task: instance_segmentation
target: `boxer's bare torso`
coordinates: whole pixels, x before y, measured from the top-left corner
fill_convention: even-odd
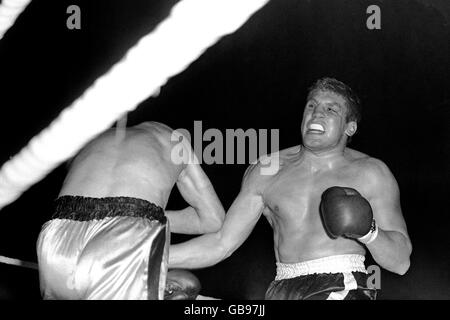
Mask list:
[[[285,263],[294,263],[339,254],[365,254],[365,248],[354,240],[341,238],[337,239],[332,239],[327,235],[320,217],[319,208],[322,192],[332,186],[344,186],[354,188],[369,200],[372,192],[366,173],[376,160],[360,152],[346,148],[343,155],[337,157],[328,168],[315,168],[300,150],[299,146],[281,151],[279,156],[280,168],[276,175],[268,176],[260,175],[254,181],[259,186],[265,206],[263,213],[271,225],[274,231],[274,243],[276,260]]]
[[[207,234],[171,248],[170,263],[172,267],[187,266],[191,268],[210,266],[229,257],[247,238],[262,215],[266,217],[273,228],[275,253],[277,261],[285,263],[294,263],[341,254],[365,254],[365,249],[369,250],[374,260],[387,270],[402,274],[409,269],[409,258],[412,248],[401,209],[398,184],[387,166],[381,161],[346,147],[348,140],[356,133],[358,120],[357,100],[346,85],[334,79],[324,79],[317,83],[317,89],[310,89],[301,124],[302,145],[283,150],[278,153],[262,157],[257,163],[249,166],[244,176],[239,193],[228,210],[222,228],[214,234]],[[327,234],[323,225],[319,209],[322,193],[331,186],[348,187],[357,190],[370,204],[378,229],[376,240],[364,246],[357,241],[346,238],[331,239]],[[332,87],[339,88],[336,92]],[[278,171],[271,170],[278,167]]]
[[[125,196],[143,199],[165,208],[171,191],[178,178],[180,173],[183,169],[183,165],[177,165],[171,161],[171,151],[174,144],[170,139],[172,131],[169,127],[157,122],[146,122],[128,129],[124,132],[118,132],[114,129],[110,129],[86,146],[74,159],[68,174],[64,182],[60,195],[73,195],[89,197],[106,197]]]

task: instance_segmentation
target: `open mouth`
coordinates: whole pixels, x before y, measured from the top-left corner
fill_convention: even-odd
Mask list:
[[[308,133],[319,134],[323,134],[325,131],[324,127],[321,124],[313,123],[308,126],[307,131]]]

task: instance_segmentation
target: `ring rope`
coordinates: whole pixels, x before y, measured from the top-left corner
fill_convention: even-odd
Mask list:
[[[0,255],[0,263],[11,265],[13,265],[28,268],[37,270],[38,268],[38,264],[34,262],[30,262],[17,259],[10,258],[3,256]]]
[[[2,39],[4,35],[13,25],[18,17],[25,9],[32,0],[3,0],[0,5],[0,39]]]

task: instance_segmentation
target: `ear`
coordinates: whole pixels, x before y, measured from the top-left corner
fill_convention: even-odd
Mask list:
[[[355,121],[351,121],[347,123],[347,127],[345,131],[346,135],[348,135],[350,137],[354,135],[356,133],[357,129],[357,122]]]

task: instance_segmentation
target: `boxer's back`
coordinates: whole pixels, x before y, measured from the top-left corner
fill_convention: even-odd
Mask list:
[[[114,129],[107,131],[91,142],[77,155],[72,164],[61,191],[59,195],[76,195],[88,197],[106,197],[123,196],[139,198],[152,202],[164,208],[171,191],[183,167],[172,162],[170,157],[173,144],[170,140],[171,134],[171,129],[159,123],[147,122],[134,127],[127,128],[126,132],[118,132]]]

